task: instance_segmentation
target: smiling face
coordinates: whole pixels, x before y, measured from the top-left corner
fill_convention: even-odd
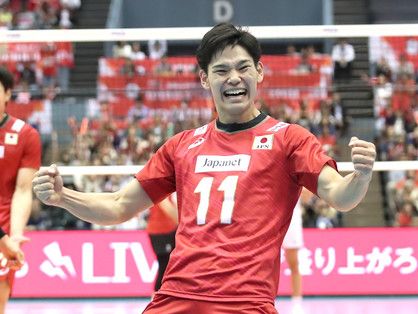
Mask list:
[[[224,123],[241,123],[246,122],[256,117],[259,113],[254,104],[257,92],[257,84],[263,81],[263,66],[261,62],[255,65],[253,60],[249,53],[241,46],[237,45],[233,46],[228,46],[220,52],[214,55],[208,66],[207,74],[202,69],[200,72],[201,83],[204,88],[210,89],[213,97],[220,121]]]
[[[5,113],[6,107],[7,102],[10,100],[11,96],[11,89],[5,90],[4,85],[0,83],[0,119],[2,118],[4,113]]]

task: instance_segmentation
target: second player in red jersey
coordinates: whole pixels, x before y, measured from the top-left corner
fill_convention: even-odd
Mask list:
[[[0,226],[4,231],[10,235],[10,239],[15,242],[17,248],[29,239],[24,237],[24,230],[30,215],[32,202],[32,196],[31,179],[40,166],[41,160],[41,142],[38,132],[29,125],[23,121],[7,114],[6,109],[7,104],[11,97],[13,85],[13,78],[10,72],[3,68],[0,68],[0,182]],[[0,313],[4,312],[5,306],[11,291],[14,275],[14,271],[9,271],[0,276]]]

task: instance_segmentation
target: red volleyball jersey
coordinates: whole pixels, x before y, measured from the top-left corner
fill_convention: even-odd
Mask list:
[[[39,169],[41,162],[41,142],[38,132],[28,124],[21,120],[8,115],[7,119],[0,127],[0,226],[6,230],[9,230],[10,218],[10,209],[13,194],[15,190],[17,175],[20,168],[32,168]]]
[[[298,125],[290,125],[268,117],[255,126],[241,131],[230,133],[218,129],[214,122],[194,130],[183,131],[167,141],[136,176],[140,183],[152,200],[156,203],[176,190],[179,210],[179,224],[176,237],[176,247],[171,255],[160,293],[185,298],[215,301],[235,301],[258,300],[273,302],[277,292],[280,270],[280,247],[291,220],[292,212],[303,185],[316,194],[318,175],[326,163],[336,168],[335,162],[323,153],[320,144],[314,135]]]

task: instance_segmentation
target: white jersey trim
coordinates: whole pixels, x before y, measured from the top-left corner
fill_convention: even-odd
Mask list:
[[[26,123],[22,120],[18,119],[16,119],[11,128],[11,130],[16,132],[20,132],[25,124]]]
[[[205,134],[207,130],[208,126],[208,124],[205,125],[200,127],[195,130],[194,135],[195,136]]]

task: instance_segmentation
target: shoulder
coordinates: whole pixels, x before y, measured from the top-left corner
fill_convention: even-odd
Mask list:
[[[213,123],[210,122],[210,123],[194,129],[185,130],[175,135],[166,142],[167,145],[178,145],[180,144],[189,146],[198,140],[205,137],[210,131]]]
[[[286,122],[282,122],[270,117],[266,124],[266,131],[278,134],[278,135],[282,135],[285,137],[298,137],[302,136],[303,137],[312,135],[313,137],[313,134],[303,127],[297,124],[288,123]]]
[[[14,133],[27,132],[31,132],[38,133],[36,129],[26,122],[20,119],[9,115],[9,119],[10,119],[8,126],[9,131],[16,132]]]

